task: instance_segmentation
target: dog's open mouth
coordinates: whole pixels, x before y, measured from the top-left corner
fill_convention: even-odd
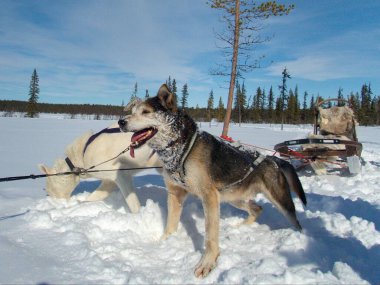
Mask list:
[[[139,147],[143,145],[157,133],[157,129],[153,128],[147,128],[139,131],[134,132],[134,133],[131,138],[130,154],[133,158],[134,156],[134,149]]]

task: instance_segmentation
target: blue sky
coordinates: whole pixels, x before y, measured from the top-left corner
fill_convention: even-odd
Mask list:
[[[219,12],[208,7],[205,0],[115,0],[111,1],[101,0],[42,0],[28,1],[0,0],[0,99],[15,100],[27,100],[30,77],[35,67],[40,77],[40,102],[59,103],[120,104],[129,100],[136,81],[138,85],[139,96],[143,97],[147,88],[152,96],[169,76],[176,78],[179,90],[186,82],[189,87],[189,106],[205,106],[212,88],[217,102],[221,96],[226,105],[228,89],[225,78],[212,77],[209,71],[219,62],[225,61],[216,45],[214,30],[220,31],[224,28],[218,20]],[[380,19],[378,15],[380,0],[357,1],[349,0],[322,0],[314,1],[298,0],[294,1],[277,1],[281,3],[294,3],[296,7],[288,16],[268,19],[264,24],[262,35],[273,36],[272,40],[257,47],[252,56],[266,55],[259,68],[245,75],[245,84],[249,96],[254,94],[258,86],[268,90],[272,86],[277,96],[283,68],[287,68],[292,77],[287,86],[294,89],[297,84],[301,95],[305,91],[311,94],[334,98],[341,86],[345,95],[359,91],[363,83],[370,83],[375,96],[380,94]]]

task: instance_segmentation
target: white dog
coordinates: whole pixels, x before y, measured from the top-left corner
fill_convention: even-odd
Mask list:
[[[119,170],[123,168],[156,167],[161,166],[157,155],[146,144],[134,150],[134,157],[128,152],[125,153],[112,160],[93,168],[93,170],[100,170],[120,169],[115,171],[103,171],[78,175],[48,176],[46,182],[46,190],[49,195],[55,198],[60,198],[69,199],[74,189],[79,183],[81,178],[96,178],[102,180],[100,186],[92,193],[88,197],[85,201],[97,201],[105,199],[112,191],[118,187],[121,191],[131,212],[134,213],[138,212],[140,208],[140,203],[134,190],[133,177],[139,170]],[[72,171],[73,166],[86,169],[115,157],[127,148],[133,133],[126,133],[120,132],[117,123],[95,134],[89,132],[78,138],[66,148],[66,159],[57,159],[51,169],[41,164],[40,163],[39,168],[44,174],[55,174],[55,173]]]

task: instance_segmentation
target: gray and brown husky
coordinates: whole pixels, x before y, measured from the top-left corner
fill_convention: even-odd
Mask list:
[[[219,254],[219,215],[221,202],[227,202],[240,209],[244,210],[249,214],[246,223],[251,223],[255,221],[263,209],[253,201],[256,193],[263,193],[292,223],[297,229],[301,229],[295,213],[295,207],[292,200],[290,190],[294,191],[306,206],[306,198],[302,186],[294,169],[289,163],[275,157],[266,157],[254,151],[243,150],[226,143],[206,132],[199,131],[196,124],[190,117],[178,110],[174,97],[166,85],[162,85],[156,97],[149,98],[145,101],[136,102],[132,108],[132,113],[119,121],[120,128],[124,131],[134,132],[131,141],[136,145],[147,143],[157,154],[164,166],[164,176],[168,191],[168,217],[164,237],[168,236],[177,230],[184,200],[188,193],[194,194],[201,199],[204,210],[206,231],[205,250],[201,259],[195,269],[195,276],[204,277],[215,267],[217,258]]]

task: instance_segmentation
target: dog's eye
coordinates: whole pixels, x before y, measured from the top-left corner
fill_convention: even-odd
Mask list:
[[[148,110],[144,110],[143,109],[142,114],[149,114],[151,112]]]

